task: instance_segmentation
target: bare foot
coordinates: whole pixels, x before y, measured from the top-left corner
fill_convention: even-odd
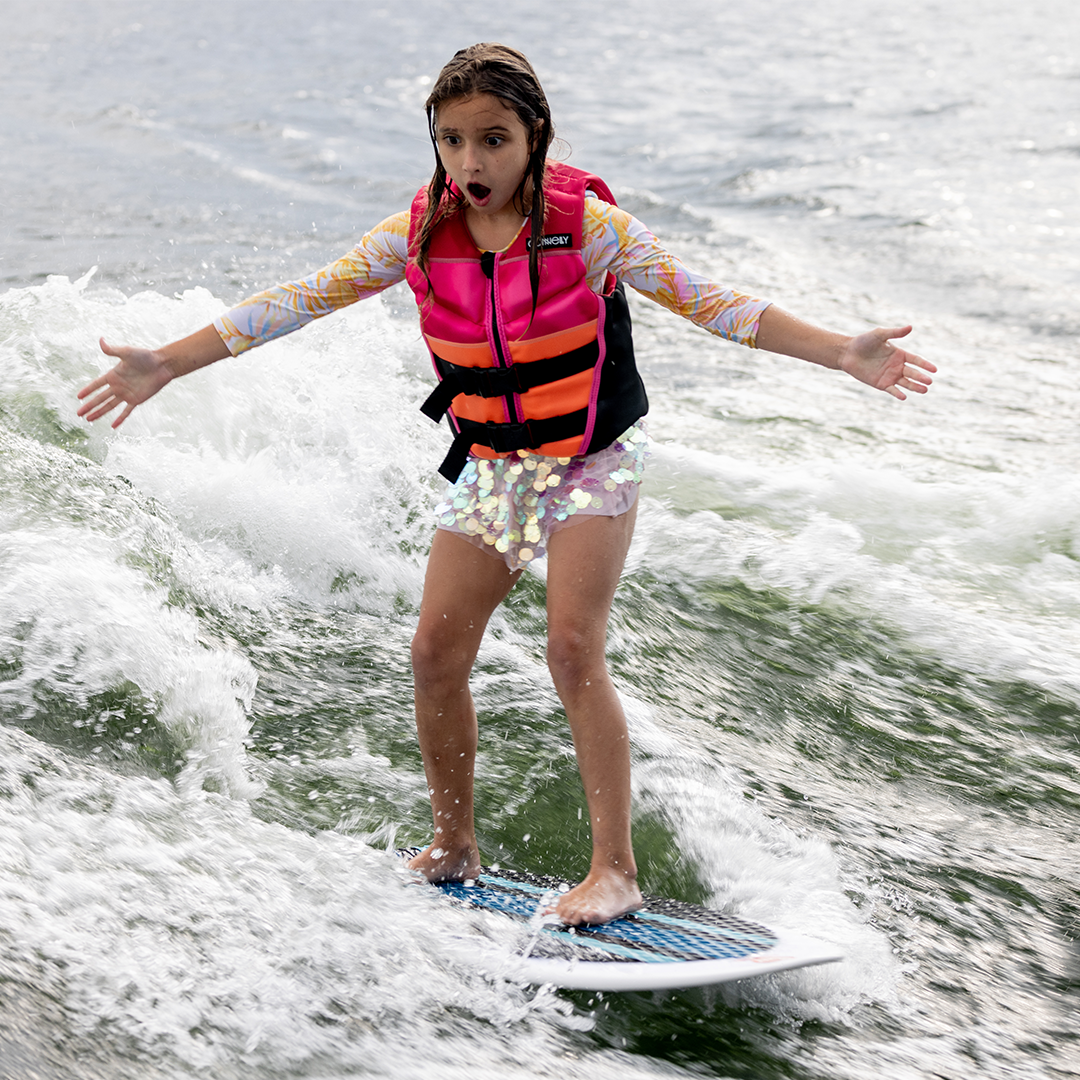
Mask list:
[[[406,865],[422,874],[431,882],[474,880],[479,877],[481,868],[480,856],[475,844],[453,848],[434,843],[409,860]]]
[[[565,925],[597,925],[611,921],[640,907],[642,903],[642,897],[634,877],[612,868],[592,869],[583,882],[561,896],[551,909]]]

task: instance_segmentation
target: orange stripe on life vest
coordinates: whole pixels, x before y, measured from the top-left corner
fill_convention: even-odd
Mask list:
[[[528,448],[531,453],[549,457],[571,457],[583,452],[581,448],[582,436],[575,436],[570,438],[536,447]],[[515,456],[520,452],[501,453],[481,445],[472,445],[471,450],[477,457],[488,460]]]
[[[503,397],[489,398],[461,394],[454,398],[451,407],[455,416],[481,423],[495,422],[500,423],[507,423],[507,409]]]
[[[526,363],[550,357],[562,355],[584,345],[588,344],[596,339],[596,322],[592,321],[569,329],[559,331],[540,337],[510,342],[511,357],[515,363]]]
[[[428,335],[424,335],[432,352],[439,357],[451,363],[463,366],[483,368],[494,366],[490,348],[487,341],[463,344],[444,340]]]
[[[521,402],[527,416],[538,419],[544,419],[577,411],[588,406],[594,375],[594,368],[588,369],[552,383],[542,384],[521,395]]]

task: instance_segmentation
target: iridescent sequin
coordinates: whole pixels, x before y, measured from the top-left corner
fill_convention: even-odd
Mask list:
[[[649,446],[643,423],[639,421],[608,447],[593,454],[555,458],[541,456],[524,449],[504,458],[489,460],[470,457],[457,482],[449,488],[435,511],[439,528],[462,535],[479,546],[487,546],[500,554],[513,571],[543,556],[551,533],[580,517],[620,515],[633,506]]]

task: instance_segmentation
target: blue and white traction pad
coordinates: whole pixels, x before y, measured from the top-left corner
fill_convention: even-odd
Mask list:
[[[772,948],[779,938],[763,926],[733,916],[668,899],[647,897],[641,910],[596,927],[569,927],[560,923],[545,923],[531,955],[562,959],[582,959],[586,949],[592,962],[627,961],[652,963],[678,961],[715,960],[749,956]],[[476,884],[442,883],[437,887],[453,899],[475,907],[500,912],[527,922],[535,917],[540,902],[565,888],[564,881],[506,870],[484,870]]]
[[[828,946],[739,917],[689,903],[647,896],[641,909],[597,927],[569,927],[551,919],[538,920],[538,912],[568,886],[562,879],[514,871],[484,868],[475,883],[445,882],[435,887],[458,904],[503,915],[534,928],[525,954],[519,957],[518,971],[526,980],[587,989],[656,989],[704,985],[836,960],[841,956]],[[398,852],[408,858],[420,849]]]

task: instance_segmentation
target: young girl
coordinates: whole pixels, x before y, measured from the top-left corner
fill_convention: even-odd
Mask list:
[[[257,295],[190,336],[155,350],[100,345],[118,364],[80,391],[80,415],[92,421],[123,405],[114,427],[173,379],[299,328],[312,320],[406,279],[414,291],[439,383],[423,410],[435,419],[448,414],[455,440],[440,470],[453,484],[439,508],[412,653],[417,727],[433,810],[434,842],[408,864],[431,880],[474,878],[481,868],[473,821],[473,778],[478,726],[468,680],[489,618],[530,562],[547,553],[548,666],[570,722],[592,828],[592,861],[586,879],[559,899],[553,910],[567,924],[597,924],[640,905],[630,827],[630,758],[626,722],[604,660],[608,615],[633,531],[646,442],[640,421],[648,406],[636,369],[621,281],[722,337],[842,371],[897,398],[927,390],[933,365],[889,342],[912,328],[877,329],[852,338],[811,327],[769,304],[739,295],[685,268],[634,218],[619,209],[602,179],[547,160],[553,132],[548,103],[526,57],[502,44],[478,44],[455,54],[425,103],[436,158],[434,176],[409,209],[380,223],[348,255],[309,277]]]

